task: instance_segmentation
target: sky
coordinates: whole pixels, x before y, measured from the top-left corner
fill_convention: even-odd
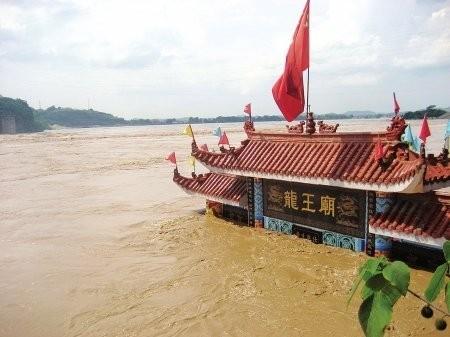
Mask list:
[[[163,118],[192,116],[209,117],[241,114],[245,104],[251,102],[254,115],[279,114],[270,89],[283,71],[285,57],[306,0],[173,0],[169,1],[149,0],[0,0],[0,95],[25,99],[32,106],[45,108],[51,105],[84,109],[88,107],[127,118]],[[402,111],[415,110],[433,104],[443,107],[450,107],[450,0],[311,0],[310,29],[311,48],[310,57],[310,96],[311,110],[318,113],[370,110],[378,112],[392,112],[392,91],[396,92]]]

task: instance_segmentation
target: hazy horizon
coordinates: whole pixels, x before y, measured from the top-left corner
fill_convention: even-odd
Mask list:
[[[125,118],[182,118],[187,116],[206,117],[240,115],[245,103],[252,102],[254,114],[274,115],[279,113],[271,94],[271,87],[282,71],[286,52],[306,0],[258,1],[254,0],[221,2],[200,0],[184,1],[119,1],[58,0],[52,3],[41,0],[31,2],[3,0],[0,6],[0,93],[5,96],[25,99],[33,108],[55,106],[84,109],[91,108]],[[310,101],[316,113],[368,110],[379,112],[392,112],[392,92],[396,91],[402,111],[415,110],[433,104],[445,108],[450,105],[447,88],[450,75],[450,0],[351,1],[311,0],[311,86]]]

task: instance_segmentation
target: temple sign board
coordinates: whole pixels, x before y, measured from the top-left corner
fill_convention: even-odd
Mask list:
[[[365,237],[366,197],[366,191],[360,191],[334,187],[295,183],[276,180],[263,180],[264,206],[264,214],[268,216],[289,221],[298,224],[349,235],[361,238]]]

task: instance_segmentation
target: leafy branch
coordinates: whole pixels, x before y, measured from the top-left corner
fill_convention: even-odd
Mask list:
[[[362,302],[359,308],[358,315],[360,323],[364,333],[368,337],[383,337],[386,326],[391,322],[392,316],[393,308],[399,298],[409,293],[422,301],[426,304],[422,309],[421,313],[424,317],[429,318],[433,316],[433,309],[443,314],[443,317],[436,320],[436,328],[439,330],[444,330],[447,324],[444,318],[449,316],[450,308],[450,281],[448,281],[445,287],[445,300],[447,308],[447,312],[437,307],[432,304],[437,298],[444,287],[446,275],[450,273],[450,241],[445,241],[443,250],[446,262],[439,266],[437,268],[430,280],[423,297],[409,289],[410,279],[410,269],[406,264],[400,261],[391,262],[383,257],[368,260],[359,268],[358,275],[351,290],[347,305],[347,307],[357,290],[361,287],[361,292]]]

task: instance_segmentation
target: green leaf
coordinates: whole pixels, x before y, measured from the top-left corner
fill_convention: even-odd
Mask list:
[[[360,267],[359,272],[359,276],[365,281],[366,281],[379,270],[379,267],[383,268],[386,264],[385,257],[380,257],[382,258],[371,259],[367,260],[364,264],[364,265]]]
[[[358,276],[351,288],[349,297],[347,301],[347,308],[351,301],[356,291],[359,287],[362,281],[366,281],[370,278],[376,273],[380,266],[383,268],[386,265],[387,261],[384,257],[379,257],[381,258],[371,259],[367,260],[359,269]],[[364,294],[363,297],[364,300]]]
[[[445,300],[447,307],[447,311],[450,312],[450,282],[447,282],[445,292]]]
[[[366,286],[371,289],[375,292],[380,290],[387,285],[389,285],[389,282],[384,278],[383,273],[379,272],[378,273],[369,278],[366,282]]]
[[[450,264],[450,241],[448,240],[444,243],[443,247],[443,251],[445,258],[448,264],[449,262]]]
[[[392,306],[396,305],[395,304],[402,295],[402,293],[395,287],[389,284],[387,286],[383,287],[381,291],[390,299]]]
[[[425,291],[425,297],[429,303],[433,302],[437,297],[442,289],[444,285],[445,277],[448,267],[448,263],[441,264],[443,265],[438,266],[433,275],[430,281],[426,290]]]
[[[366,300],[366,299],[374,294],[374,291],[370,288],[365,285],[364,285],[361,291],[361,296],[363,301]]]
[[[383,269],[382,273],[385,279],[389,281],[392,285],[398,289],[403,296],[405,296],[407,292],[409,286],[410,280],[410,270],[408,266],[404,263],[400,261],[395,261],[390,264]]]
[[[369,278],[362,289],[361,294],[363,301],[374,294],[377,291],[379,291],[384,287],[389,285],[389,281],[385,280],[381,272],[379,272],[370,278]]]
[[[362,279],[361,275],[360,277],[359,275],[357,279],[354,283],[350,291],[350,294],[346,304],[347,307],[347,309],[356,291],[361,283]]]
[[[376,292],[376,293],[364,300],[359,309],[358,315],[361,326],[364,332],[367,337],[382,337],[384,334],[384,330],[391,320],[392,314],[392,305],[390,299],[382,292]]]

